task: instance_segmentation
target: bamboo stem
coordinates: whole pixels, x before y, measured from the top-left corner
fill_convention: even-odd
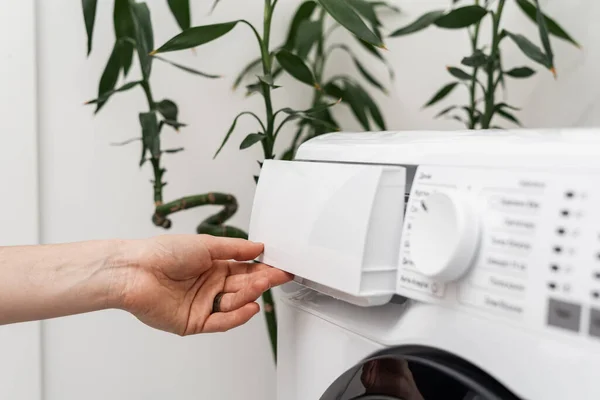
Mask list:
[[[485,109],[481,125],[482,125],[482,129],[489,129],[494,114],[495,98],[495,90],[494,71],[498,54],[500,38],[499,31],[499,27],[505,3],[505,0],[499,0],[497,11],[493,17],[493,35],[491,53],[487,68],[488,81],[487,82],[487,90],[485,94]]]
[[[271,86],[263,82],[261,83],[265,105],[265,112],[267,121],[265,134],[266,138],[262,142],[262,146],[264,155],[264,159],[272,159],[276,156],[273,153],[275,141],[274,127],[275,123],[275,115],[273,109],[271,93]],[[272,76],[272,68],[270,48],[270,39],[272,18],[276,1],[265,0],[264,10],[263,33],[262,41],[260,39],[261,51],[261,59],[264,76]],[[269,290],[262,294],[263,306],[263,311],[266,321],[275,363],[277,363],[277,322],[275,310],[275,305],[271,290]]]
[[[469,125],[469,129],[475,129],[476,125],[476,98],[477,76],[479,71],[479,67],[473,67],[473,75],[470,84],[470,98],[469,119],[470,117]],[[480,30],[481,24],[481,20],[475,25],[474,33],[471,38],[472,55],[477,51]],[[479,5],[480,0],[476,0],[476,5]]]

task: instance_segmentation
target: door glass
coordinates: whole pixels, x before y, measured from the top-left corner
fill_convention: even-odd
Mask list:
[[[496,400],[484,396],[454,377],[428,366],[396,357],[390,357],[370,361],[349,371],[334,383],[321,400]]]

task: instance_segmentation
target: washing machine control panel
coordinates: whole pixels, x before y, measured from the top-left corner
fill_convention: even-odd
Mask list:
[[[413,181],[405,215],[397,278],[397,294],[417,300],[436,303],[498,318],[525,327],[547,330],[555,330],[600,339],[600,206],[600,173],[589,172],[531,171],[516,169],[428,166],[419,166]]]

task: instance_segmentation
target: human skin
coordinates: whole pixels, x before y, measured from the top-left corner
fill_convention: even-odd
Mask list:
[[[256,301],[264,291],[290,281],[293,276],[280,270],[252,261],[262,253],[264,245],[241,239],[216,237],[204,235],[166,235],[142,240],[103,240],[49,245],[0,247],[0,325],[36,320],[41,320],[108,309],[120,309],[129,312],[148,326],[183,336],[211,332],[223,332],[244,324],[260,311]],[[213,300],[220,291],[225,293],[221,299],[219,312],[212,313]]]

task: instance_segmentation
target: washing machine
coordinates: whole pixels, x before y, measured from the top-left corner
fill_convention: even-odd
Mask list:
[[[294,281],[280,288],[277,381],[278,400],[526,400],[600,399],[600,130],[509,130],[505,131],[336,133],[317,137],[302,145],[293,161],[265,161],[255,196],[250,226],[250,239],[265,243],[263,262],[294,274]]]

